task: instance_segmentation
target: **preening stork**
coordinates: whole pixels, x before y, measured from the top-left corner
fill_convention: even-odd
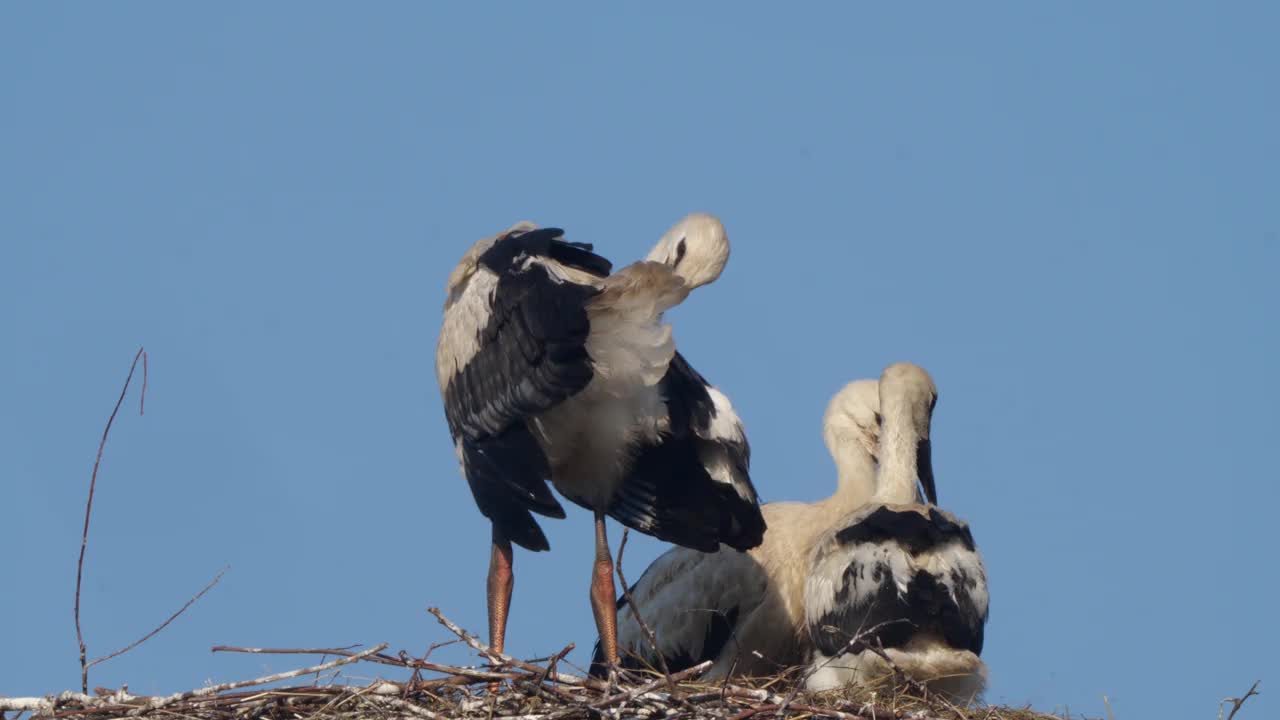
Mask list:
[[[986,667],[979,658],[988,611],[987,575],[967,524],[937,507],[930,446],[930,423],[937,396],[933,381],[921,367],[901,362],[884,370],[879,385],[881,414],[880,467],[873,500],[825,533],[814,547],[804,593],[809,630],[815,649],[807,686],[816,691],[852,683],[866,684],[890,673],[892,668],[867,645],[880,645],[899,668],[937,691],[970,700],[985,687]],[[929,504],[918,494],[917,480],[922,485]]]
[[[654,651],[639,627],[635,612],[653,629],[659,649],[673,672],[712,659],[709,678],[722,678],[730,674],[753,675],[775,672],[779,668],[803,663],[809,655],[803,595],[809,551],[821,533],[871,498],[874,491],[879,399],[876,380],[858,380],[847,385],[831,399],[823,420],[823,438],[837,466],[837,489],[833,495],[816,503],[776,502],[761,506],[768,528],[761,545],[744,553],[726,550],[710,554],[684,548],[673,548],[655,560],[630,590],[635,608],[619,598],[619,643],[625,654],[623,665],[659,667]],[[596,666],[605,659],[598,645],[595,657]]]
[[[480,511],[492,522],[492,550],[487,582],[490,646],[501,653],[513,583],[511,542],[536,552],[550,547],[532,513],[561,519],[565,512],[546,485],[548,479],[563,496],[594,512],[596,553],[589,596],[608,664],[617,665],[613,570],[605,529],[606,514],[634,529],[677,544],[713,551],[722,543],[742,550],[759,544],[765,527],[748,471],[750,446],[732,405],[678,354],[662,313],[684,300],[692,289],[716,280],[730,256],[727,236],[720,221],[708,215],[688,215],[663,236],[646,259],[611,274],[611,262],[593,252],[591,245],[564,241],[562,230],[519,223],[501,234],[475,242],[450,276],[435,365],[448,423],[462,469]]]

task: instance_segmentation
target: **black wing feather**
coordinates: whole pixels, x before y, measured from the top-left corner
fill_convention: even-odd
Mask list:
[[[701,653],[696,655],[687,650],[680,653],[665,657],[669,671],[676,672],[687,669],[708,660],[716,660],[734,635],[740,613],[740,606],[734,605],[723,611],[709,610],[710,616],[703,640]],[[589,669],[589,675],[602,678],[607,676],[607,668],[601,645],[598,638],[593,648],[592,660]],[[620,659],[620,664],[624,669],[641,670],[653,670],[656,663],[650,663],[648,658],[638,656],[631,653],[624,653]],[[616,608],[619,612],[627,605],[626,592],[617,598]],[[652,565],[628,591],[634,594],[637,587],[644,582],[645,577]]]
[[[591,246],[560,241],[561,230],[551,228],[510,235],[498,241],[478,259],[479,264],[500,278],[489,301],[490,314],[484,327],[478,330],[479,350],[449,379],[444,392],[445,412],[452,435],[460,445],[465,473],[478,507],[514,542],[531,550],[548,550],[548,542],[530,512],[562,518],[565,513],[545,482],[551,477],[546,459],[526,421],[587,387],[594,374],[585,345],[591,328],[585,306],[599,291],[596,287],[557,280],[543,265],[524,262],[539,255],[596,275],[609,273],[610,261],[591,253]]]
[[[656,443],[638,447],[630,472],[612,500],[607,513],[620,523],[665,541],[706,552],[715,552],[721,543],[743,551],[760,545],[766,526],[748,476],[750,451],[748,443],[706,438],[715,412],[707,381],[677,351],[660,385],[670,419],[670,432]],[[734,487],[711,478],[702,460],[707,453],[726,453],[747,483],[751,499],[744,499]]]
[[[872,563],[853,562],[846,568],[833,610],[824,615],[814,627],[813,638],[819,650],[828,655],[865,650],[866,642],[846,645],[858,631],[885,625],[870,635],[887,648],[904,646],[919,632],[932,630],[941,633],[949,646],[981,654],[984,640],[985,618],[967,592],[958,593],[955,597],[929,572],[919,569],[908,582],[906,593],[898,593],[890,566],[878,560]],[[894,541],[912,555],[955,541],[970,551],[976,550],[969,527],[932,507],[925,513],[881,507],[868,514],[863,520],[840,531],[836,538],[841,545]],[[869,583],[874,587],[868,599],[856,606],[848,600],[850,593]],[[971,587],[974,579],[966,577],[963,570],[956,569],[950,579],[956,587]]]

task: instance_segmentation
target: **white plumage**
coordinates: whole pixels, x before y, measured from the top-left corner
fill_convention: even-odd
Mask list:
[[[937,395],[931,378],[918,366],[902,363],[887,367],[880,381],[881,428],[880,467],[874,499],[825,532],[812,549],[810,572],[805,585],[805,607],[814,650],[807,686],[816,691],[851,683],[870,684],[893,670],[869,645],[881,646],[897,667],[936,690],[969,701],[985,686],[986,669],[980,658],[989,601],[985,569],[967,525],[936,506],[929,437],[930,420]],[[931,504],[926,504],[916,489],[918,480]]]

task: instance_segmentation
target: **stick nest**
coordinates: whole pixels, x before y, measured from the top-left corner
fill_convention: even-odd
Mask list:
[[[771,677],[712,683],[697,679],[711,663],[668,675],[660,672],[629,673],[614,684],[560,669],[572,645],[550,658],[527,662],[496,653],[433,609],[438,620],[478,653],[484,663],[467,667],[433,663],[428,652],[424,658],[386,651],[386,644],[360,651],[334,648],[282,649],[215,647],[214,651],[337,656],[334,660],[260,678],[214,685],[166,696],[136,696],[124,690],[97,689],[94,695],[72,692],[41,698],[0,698],[0,718],[6,711],[37,718],[192,720],[313,720],[479,718],[486,720],[569,720],[579,718],[664,718],[677,719],[744,718],[927,719],[967,720],[971,718],[1021,720],[1053,718],[1027,709],[987,707],[961,708],[911,682],[817,694],[798,690],[799,675],[790,671]],[[392,666],[411,673],[408,680],[377,680],[365,685],[343,684],[321,678],[339,667],[356,664]],[[307,684],[279,684],[305,677]]]

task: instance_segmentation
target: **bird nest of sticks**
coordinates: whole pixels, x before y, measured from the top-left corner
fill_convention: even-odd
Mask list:
[[[613,683],[566,670],[564,660],[572,645],[551,657],[526,662],[493,652],[434,608],[429,610],[446,629],[475,651],[482,663],[469,667],[441,664],[403,652],[391,653],[385,643],[366,649],[285,649],[214,647],[214,651],[327,656],[333,660],[263,677],[208,686],[164,696],[138,696],[122,690],[97,689],[94,694],[71,692],[41,698],[0,698],[0,716],[9,720],[51,718],[102,720],[109,718],[185,718],[189,720],[317,720],[347,718],[483,718],[487,720],[568,720],[576,718],[665,718],[678,719],[771,717],[859,719],[886,718],[988,718],[1018,720],[1053,717],[1025,709],[985,707],[962,708],[906,679],[879,687],[816,694],[802,691],[799,675],[785,672],[773,677],[712,683],[698,679],[710,662],[675,673],[630,673]],[[378,680],[361,686],[320,680],[325,674],[356,663],[396,667],[411,674],[408,680]],[[294,684],[301,677],[312,682]]]

